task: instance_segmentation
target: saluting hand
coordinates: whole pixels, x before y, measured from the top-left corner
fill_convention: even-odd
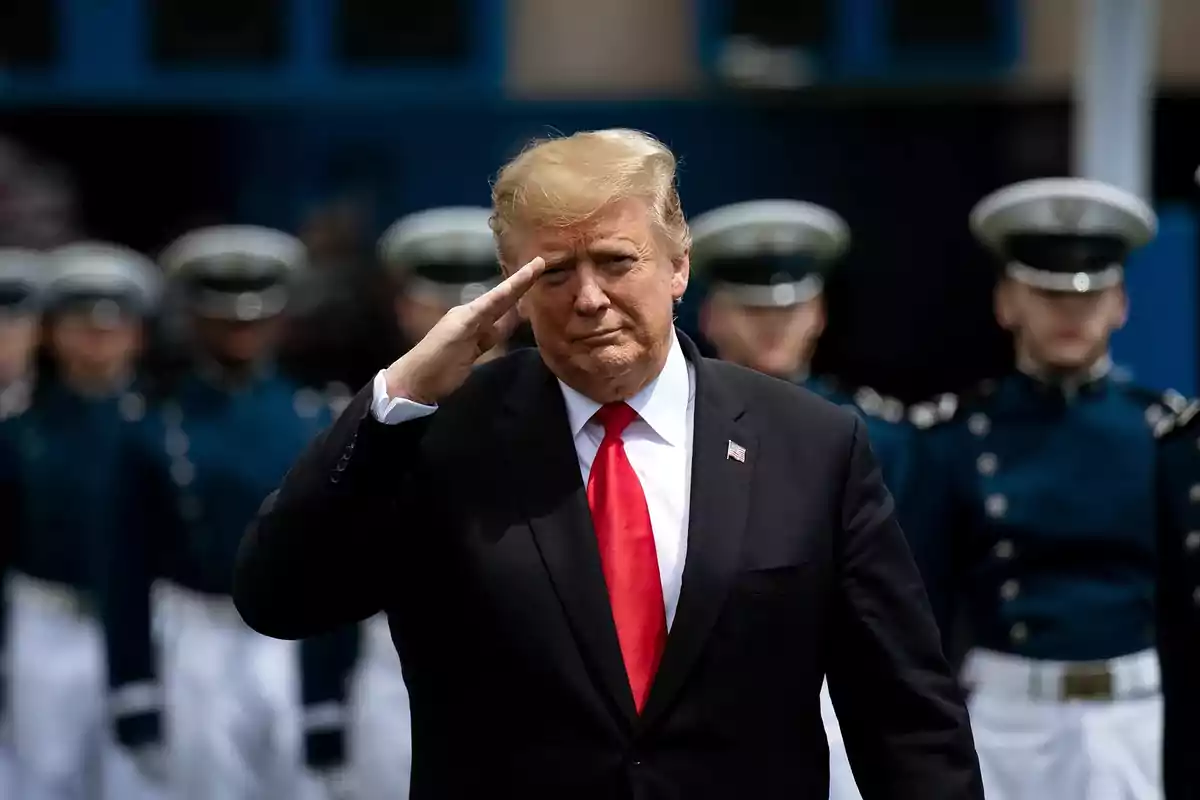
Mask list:
[[[536,257],[491,290],[470,302],[451,309],[426,335],[419,343],[391,365],[385,373],[388,393],[391,398],[403,398],[427,405],[434,405],[461,385],[481,356],[510,337],[520,322],[516,309],[517,302],[534,284],[547,267],[544,258]]]

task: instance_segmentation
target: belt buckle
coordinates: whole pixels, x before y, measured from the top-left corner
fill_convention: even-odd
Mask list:
[[[1114,681],[1112,673],[1105,662],[1086,662],[1066,665],[1060,684],[1062,700],[1112,700],[1114,693]]]

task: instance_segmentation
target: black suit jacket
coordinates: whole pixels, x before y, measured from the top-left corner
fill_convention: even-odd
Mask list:
[[[828,758],[818,694],[826,674],[860,789],[865,799],[963,800],[983,797],[968,718],[918,576],[859,418],[799,387],[703,357],[680,335],[696,379],[689,539],[679,605],[647,706],[639,718],[626,679],[561,390],[535,350],[519,351],[480,368],[429,418],[388,427],[373,420],[368,386],[295,466],[242,545],[234,598],[247,624],[270,637],[312,636],[386,609],[411,696],[413,739],[411,798],[722,798],[827,798]],[[744,462],[726,456],[730,440],[746,448]]]

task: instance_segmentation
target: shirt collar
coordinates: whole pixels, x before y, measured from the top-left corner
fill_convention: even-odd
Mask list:
[[[1017,365],[1019,370],[1031,378],[1048,386],[1061,389],[1066,395],[1072,395],[1076,393],[1082,388],[1108,377],[1113,370],[1113,363],[1110,354],[1106,353],[1088,367],[1073,374],[1057,375],[1051,373],[1033,362],[1019,359]]]
[[[627,402],[656,434],[672,446],[685,446],[687,435],[687,409],[692,399],[692,384],[688,364],[676,337],[672,332],[672,342],[664,367],[655,378]],[[601,406],[559,380],[559,385],[564,397],[572,436],[576,437]]]

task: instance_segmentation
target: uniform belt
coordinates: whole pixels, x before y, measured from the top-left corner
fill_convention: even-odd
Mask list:
[[[988,695],[1048,702],[1094,701],[1103,702],[1149,697],[1158,694],[1160,686],[1159,658],[1154,650],[1147,650],[1108,660],[1079,662],[1038,660],[992,651],[977,649],[968,654],[962,672],[963,682],[970,691]]]
[[[18,572],[12,572],[9,577],[9,591],[14,603],[26,603],[59,614],[80,617],[93,618],[98,614],[93,597],[89,593],[67,584],[47,580]]]

